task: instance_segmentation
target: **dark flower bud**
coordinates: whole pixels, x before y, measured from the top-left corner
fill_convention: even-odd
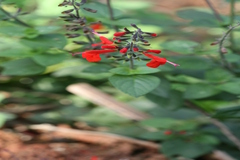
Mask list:
[[[131,26],[137,29],[139,28],[134,24],[131,24]]]
[[[88,1],[86,0],[82,0],[80,3],[80,5],[82,5],[86,3]]]
[[[89,44],[89,43],[82,41],[72,41],[76,44],[83,45],[88,44]]]
[[[89,12],[96,13],[98,11],[93,9],[87,8],[82,8],[85,10]]]
[[[132,32],[125,27],[124,30],[127,32],[131,33]]]
[[[209,45],[215,45],[219,44],[219,41],[214,41],[216,42],[213,42]]]
[[[62,14],[68,14],[72,12],[73,10],[74,12],[74,9],[70,9],[70,10],[63,11]]]
[[[79,37],[81,35],[79,34],[65,34],[68,38],[72,38]]]

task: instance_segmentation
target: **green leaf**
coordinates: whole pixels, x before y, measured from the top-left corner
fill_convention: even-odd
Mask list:
[[[30,52],[30,48],[27,48],[29,47],[23,45],[16,40],[17,39],[5,38],[0,38],[0,44],[1,42],[0,49],[0,57],[15,57],[19,58],[28,56],[32,56],[32,54]]]
[[[149,92],[156,88],[159,84],[160,83],[160,79],[156,77],[147,75],[137,75],[125,76],[119,75],[115,75],[109,78],[109,79],[113,86],[125,93],[126,93],[132,96],[137,97],[144,95]]]
[[[30,28],[26,29],[24,33],[25,33],[25,37],[30,39],[35,38],[39,36],[39,34],[38,30],[37,30],[34,28]]]
[[[190,83],[194,84],[195,83],[202,83],[205,81],[194,77],[193,77],[185,75],[180,75],[174,76],[170,75],[166,75],[166,78],[169,80],[177,82]]]
[[[164,78],[161,78],[161,82],[159,86],[151,92],[149,93],[160,97],[168,98],[170,95],[171,85],[170,87],[170,82]]]
[[[32,58],[36,63],[41,65],[44,66],[48,66],[53,65],[59,63],[63,61],[69,57],[69,55],[65,54],[45,54],[41,55],[37,55],[32,57]]]
[[[206,72],[205,71],[205,76],[206,80],[210,81],[208,82],[220,83],[225,82],[229,80],[234,77],[233,74],[226,70],[221,68],[214,68],[212,69],[211,69]]]
[[[104,64],[93,64],[95,65],[90,65],[90,66],[83,69],[82,72],[93,73],[105,73],[109,72],[109,71],[112,67],[110,65]]]
[[[162,48],[166,50],[173,51],[178,53],[187,54],[193,54],[197,46],[198,48],[199,44],[199,43],[193,41],[183,40],[175,40],[173,41],[172,41],[161,43]]]
[[[210,11],[197,8],[193,8],[189,9],[184,9],[177,12],[177,15],[181,18],[191,20],[190,24],[196,26],[200,26],[215,27],[219,27],[219,23],[218,22],[214,16]]]
[[[163,131],[158,131],[160,132],[148,132],[140,134],[139,137],[140,138],[147,140],[163,140],[168,139],[169,136],[166,136]]]
[[[206,98],[217,94],[221,91],[218,90],[214,87],[210,85],[206,84],[191,84],[186,87],[186,91],[184,93],[184,97],[187,99],[197,99]]]
[[[149,119],[141,121],[140,124],[146,126],[157,128],[167,129],[171,128],[177,124],[178,122],[178,120],[167,118],[151,118],[153,119]]]
[[[222,84],[221,84],[216,87],[219,89],[230,93],[239,95],[240,93],[240,81],[235,81],[237,82],[229,82]]]
[[[180,56],[172,58],[174,62],[178,63],[179,65],[180,63],[180,67],[176,68],[179,69],[196,70],[205,70],[212,67],[213,63],[208,59],[203,57],[197,56]]]
[[[112,73],[120,75],[129,75],[144,74],[148,74],[155,73],[160,71],[159,69],[151,68],[143,66],[142,67],[138,67],[134,69],[130,69],[129,67],[120,67],[112,69],[109,71]]]
[[[166,141],[161,144],[161,150],[165,155],[170,156],[180,155],[187,158],[195,158],[210,152],[214,149],[213,146],[202,144],[191,142],[179,139],[173,139],[175,140],[170,140]]]
[[[219,144],[219,142],[218,138],[214,137],[215,136],[201,134],[196,136],[193,138],[193,141],[198,143],[203,144],[215,145]]]
[[[57,34],[48,34],[44,35],[41,35],[34,39],[21,39],[20,42],[25,45],[32,48],[32,49],[37,50],[44,51],[48,49],[53,48],[63,49],[63,48],[66,44],[66,39],[63,35]]]
[[[0,65],[4,68],[2,75],[15,76],[21,76],[32,75],[39,74],[45,71],[45,67],[42,66],[36,63],[30,58],[25,58],[23,59],[13,60]]]
[[[28,27],[23,27],[23,26],[8,22],[9,21],[4,22],[4,21],[2,22],[1,20],[0,33],[5,35],[12,36],[22,37],[26,34],[24,33],[27,28]]]

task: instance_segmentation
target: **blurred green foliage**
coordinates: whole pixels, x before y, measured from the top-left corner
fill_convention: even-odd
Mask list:
[[[175,16],[154,12],[150,8],[154,5],[147,1],[131,2],[113,1],[115,20],[110,20],[107,5],[93,0],[84,6],[98,10],[97,14],[81,11],[90,23],[99,19],[110,33],[107,37],[111,37],[113,32],[112,25],[116,25],[121,29],[129,27],[130,23],[135,23],[149,31],[158,32],[159,36],[155,39],[151,40],[152,48],[159,48],[168,59],[177,62],[180,66],[175,68],[167,64],[156,69],[146,68],[146,62],[136,62],[136,70],[128,69],[128,64],[116,63],[103,57],[103,62],[91,64],[79,57],[73,58],[68,52],[85,50],[83,48],[71,43],[65,38],[64,22],[56,18],[63,9],[57,7],[61,0],[54,1],[4,0],[0,6],[12,17],[0,10],[0,68],[1,72],[0,79],[0,126],[4,126],[5,122],[12,122],[21,112],[29,110],[27,106],[42,105],[56,106],[49,111],[33,112],[25,118],[33,123],[51,123],[55,124],[66,123],[72,125],[76,122],[84,122],[92,126],[103,126],[108,127],[108,132],[116,133],[161,143],[161,152],[173,159],[178,155],[190,158],[196,158],[217,149],[223,150],[236,158],[240,157],[239,151],[210,121],[207,117],[198,111],[189,107],[185,102],[191,102],[210,116],[217,119],[229,127],[233,133],[240,139],[240,102],[239,98],[240,92],[240,50],[233,50],[227,40],[226,45],[229,52],[225,57],[232,66],[231,70],[223,67],[216,46],[208,47],[213,40],[222,36],[222,31],[227,29],[223,27],[230,24],[230,19],[228,15],[221,15],[224,21],[220,23],[209,9],[195,8],[184,8],[176,11]],[[66,92],[65,88],[69,85],[78,82],[87,82],[138,109],[150,114],[152,118],[139,122],[133,122],[121,117],[115,113],[99,106],[95,106],[89,102]],[[14,18],[18,7],[22,8],[23,12],[31,12],[27,14],[20,14],[16,17],[30,26],[25,26]],[[234,38],[237,43],[240,37],[239,30],[235,30]],[[87,41],[86,37],[80,36],[81,41]],[[171,135],[166,135],[164,131],[171,131]],[[240,18],[236,13],[235,20]],[[214,34],[208,31],[214,30]],[[203,40],[201,34],[205,35]]]

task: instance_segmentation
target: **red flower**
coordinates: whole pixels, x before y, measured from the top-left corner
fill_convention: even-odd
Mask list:
[[[99,62],[101,59],[100,54],[104,54],[106,53],[113,52],[117,51],[114,49],[110,49],[112,50],[89,50],[82,53],[82,57],[85,58],[86,58],[87,61],[92,62]],[[79,54],[81,53],[76,53]]]
[[[172,131],[171,130],[167,130],[163,133],[166,135],[171,135],[172,133]]]
[[[94,30],[100,30],[104,28],[102,24],[101,23],[97,23],[95,24],[91,24],[90,27]]]
[[[140,50],[136,47],[134,47],[133,50],[135,52],[139,51]]]
[[[167,58],[163,58],[149,54],[145,52],[144,55],[152,59],[151,61],[146,64],[148,67],[155,68],[159,67],[161,65],[165,65],[163,64],[169,63],[175,66],[175,67],[180,65],[174,63],[167,60],[165,59]]]
[[[128,48],[124,47],[126,48],[122,48],[120,51],[120,53],[121,53],[125,54],[128,50]]]
[[[158,54],[161,53],[161,50],[152,50],[150,49],[145,52],[150,52]]]
[[[149,67],[154,68],[160,67],[158,66],[163,65],[168,61],[164,58],[162,58],[155,56],[154,56],[150,54],[144,53],[144,55],[152,59],[149,63],[145,64]]]
[[[152,33],[151,36],[156,37],[158,35],[156,33]]]
[[[118,46],[108,45],[104,45],[100,47],[103,49],[116,49],[117,47]]]
[[[114,36],[122,36],[126,34],[126,32],[116,32],[115,31]]]
[[[93,33],[98,36],[99,36],[99,37],[101,41],[102,42],[98,43],[92,44],[93,47],[103,45],[111,45],[115,43],[113,42],[107,38],[98,34],[97,32],[91,32]]]

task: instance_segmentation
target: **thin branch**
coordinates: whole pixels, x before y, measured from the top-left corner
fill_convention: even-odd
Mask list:
[[[2,11],[7,17],[8,15],[8,17],[13,19],[20,24],[26,27],[32,28],[33,27],[28,24],[22,21],[15,16],[12,15],[6,11],[0,6],[0,11]]]
[[[238,24],[234,26],[230,26],[229,28],[224,35],[220,38],[218,42],[219,42],[219,50],[218,50],[220,55],[221,61],[222,59],[223,67],[224,65],[227,69],[231,70],[231,67],[227,61],[224,54],[225,54],[223,50],[224,49],[225,49],[223,46],[223,44],[225,40],[232,31],[239,26],[240,26],[240,23],[236,23]]]
[[[216,9],[215,9],[210,1],[211,0],[205,0],[208,5],[211,9],[213,11],[214,15],[219,22],[223,22],[223,19],[222,18]]]
[[[133,53],[130,55],[130,60],[129,58],[130,62],[130,69],[134,69],[134,64]],[[133,42],[131,42],[130,47],[130,51],[133,52],[133,46]]]
[[[230,25],[232,26],[234,24],[235,14],[235,10],[234,6],[235,4],[235,0],[231,0],[230,3]],[[230,34],[230,40],[232,49],[234,49],[234,45],[235,47],[234,42],[234,36],[232,31]]]
[[[112,20],[114,20],[114,16],[113,11],[112,9],[110,0],[107,0],[107,5],[109,12],[111,21]],[[117,33],[118,30],[118,27],[115,25],[113,25],[113,27]]]
[[[223,134],[238,148],[239,151],[240,149],[240,140],[231,132],[227,126],[218,120],[214,118],[212,118],[210,114],[205,111],[197,106],[191,102],[190,101],[186,101],[185,104],[189,107],[198,111],[209,118],[210,122],[217,127],[218,127]]]

